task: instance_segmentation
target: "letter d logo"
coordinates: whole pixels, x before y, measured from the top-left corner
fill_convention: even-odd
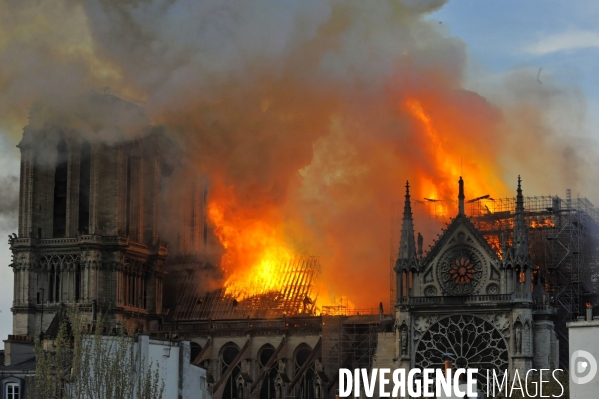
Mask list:
[[[570,374],[573,382],[580,385],[590,382],[595,376],[597,372],[597,362],[593,355],[586,351],[582,350],[577,350],[572,355],[570,361]]]

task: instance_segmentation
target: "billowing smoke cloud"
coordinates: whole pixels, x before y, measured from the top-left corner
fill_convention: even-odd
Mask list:
[[[0,65],[0,104],[2,129],[16,139],[34,100],[58,102],[93,88],[102,91],[106,86],[126,99],[143,100],[151,122],[163,128],[185,153],[186,176],[209,176],[214,226],[239,270],[258,261],[265,246],[280,245],[295,253],[320,255],[329,297],[347,294],[357,306],[374,306],[380,301],[387,302],[390,204],[403,198],[405,181],[410,179],[414,198],[456,199],[458,175],[466,178],[466,195],[513,196],[516,174],[523,174],[526,193],[550,194],[568,187],[579,191],[596,178],[586,173],[586,157],[594,153],[594,143],[567,131],[572,126],[582,126],[584,104],[572,88],[536,83],[535,72],[516,71],[483,95],[463,88],[467,49],[459,39],[449,36],[444,27],[425,16],[443,5],[443,1],[353,2],[244,2],[232,4],[215,1],[83,1],[67,0],[37,3],[0,1]],[[438,226],[424,218],[418,207],[416,226],[429,241]],[[258,232],[263,239],[249,243],[245,232]],[[570,123],[556,120],[556,115],[565,115]]]
[[[15,213],[18,208],[18,178],[13,175],[0,177],[0,186],[2,189],[0,192],[0,231],[7,231],[14,230],[17,221],[14,218]]]

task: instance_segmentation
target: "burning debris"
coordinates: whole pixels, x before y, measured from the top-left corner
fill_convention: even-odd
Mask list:
[[[250,285],[244,284],[236,285],[228,280],[224,288],[209,292],[203,292],[197,288],[202,285],[202,276],[198,271],[200,267],[191,268],[172,273],[167,280],[166,292],[176,292],[176,298],[171,305],[174,310],[172,317],[175,320],[236,319],[274,317],[281,317],[285,315],[315,315],[320,313],[320,309],[317,305],[319,288],[320,265],[317,258],[308,256],[302,257],[296,256],[289,259],[285,262],[273,265],[272,279],[269,285]]]

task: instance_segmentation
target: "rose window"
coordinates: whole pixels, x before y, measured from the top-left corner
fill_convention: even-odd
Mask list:
[[[452,295],[468,295],[476,293],[482,284],[483,276],[483,271],[482,262],[477,254],[465,247],[460,247],[449,251],[443,255],[439,262],[437,270],[438,278],[439,282],[446,292]]]
[[[468,258],[462,258],[464,257],[456,259],[450,268],[449,273],[455,282],[459,284],[466,284],[470,283],[476,271],[474,266]]]
[[[429,368],[444,368],[444,354],[452,354],[455,368],[478,368],[478,388],[484,391],[486,386],[486,370],[496,370],[496,375],[502,375],[504,370],[508,368],[508,355],[507,344],[501,332],[496,329],[492,324],[475,315],[454,315],[440,319],[424,332],[416,345],[415,366],[420,369]]]

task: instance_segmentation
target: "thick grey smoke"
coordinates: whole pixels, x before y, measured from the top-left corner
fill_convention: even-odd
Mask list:
[[[13,175],[5,176],[0,177],[0,231],[14,231],[16,227],[17,222],[15,218],[16,212],[18,208],[18,194],[19,182],[17,177]]]
[[[175,0],[21,2],[0,0],[0,130],[16,142],[33,103],[45,104],[54,123],[60,125],[65,118],[108,142],[135,137],[141,131],[124,119],[132,128],[117,130],[109,118],[100,117],[72,99],[93,89],[102,92],[105,88],[127,100],[142,100],[150,122],[161,127],[184,153],[185,173],[173,172],[172,177],[183,180],[171,186],[184,187],[195,176],[210,176],[212,201],[223,206],[223,220],[242,232],[260,227],[299,253],[319,254],[332,295],[350,295],[356,303],[366,305],[388,300],[380,288],[387,286],[389,254],[389,204],[402,198],[405,180],[411,179],[415,199],[433,195],[443,199],[454,199],[461,162],[467,184],[467,195],[512,196],[515,176],[522,173],[528,193],[556,193],[570,186],[576,192],[597,184],[595,175],[587,173],[589,156],[596,154],[594,143],[580,133],[573,138],[568,128],[582,124],[584,103],[573,88],[536,83],[532,72],[529,84],[525,70],[503,77],[495,89],[476,93],[464,88],[463,76],[467,60],[465,45],[426,15],[444,5],[444,1],[311,1],[293,2],[267,1],[235,2]],[[428,241],[437,227],[418,217],[417,225]],[[167,201],[178,201],[179,191],[173,189]],[[555,115],[565,115],[570,123],[559,123]],[[231,256],[248,256],[238,248]]]

